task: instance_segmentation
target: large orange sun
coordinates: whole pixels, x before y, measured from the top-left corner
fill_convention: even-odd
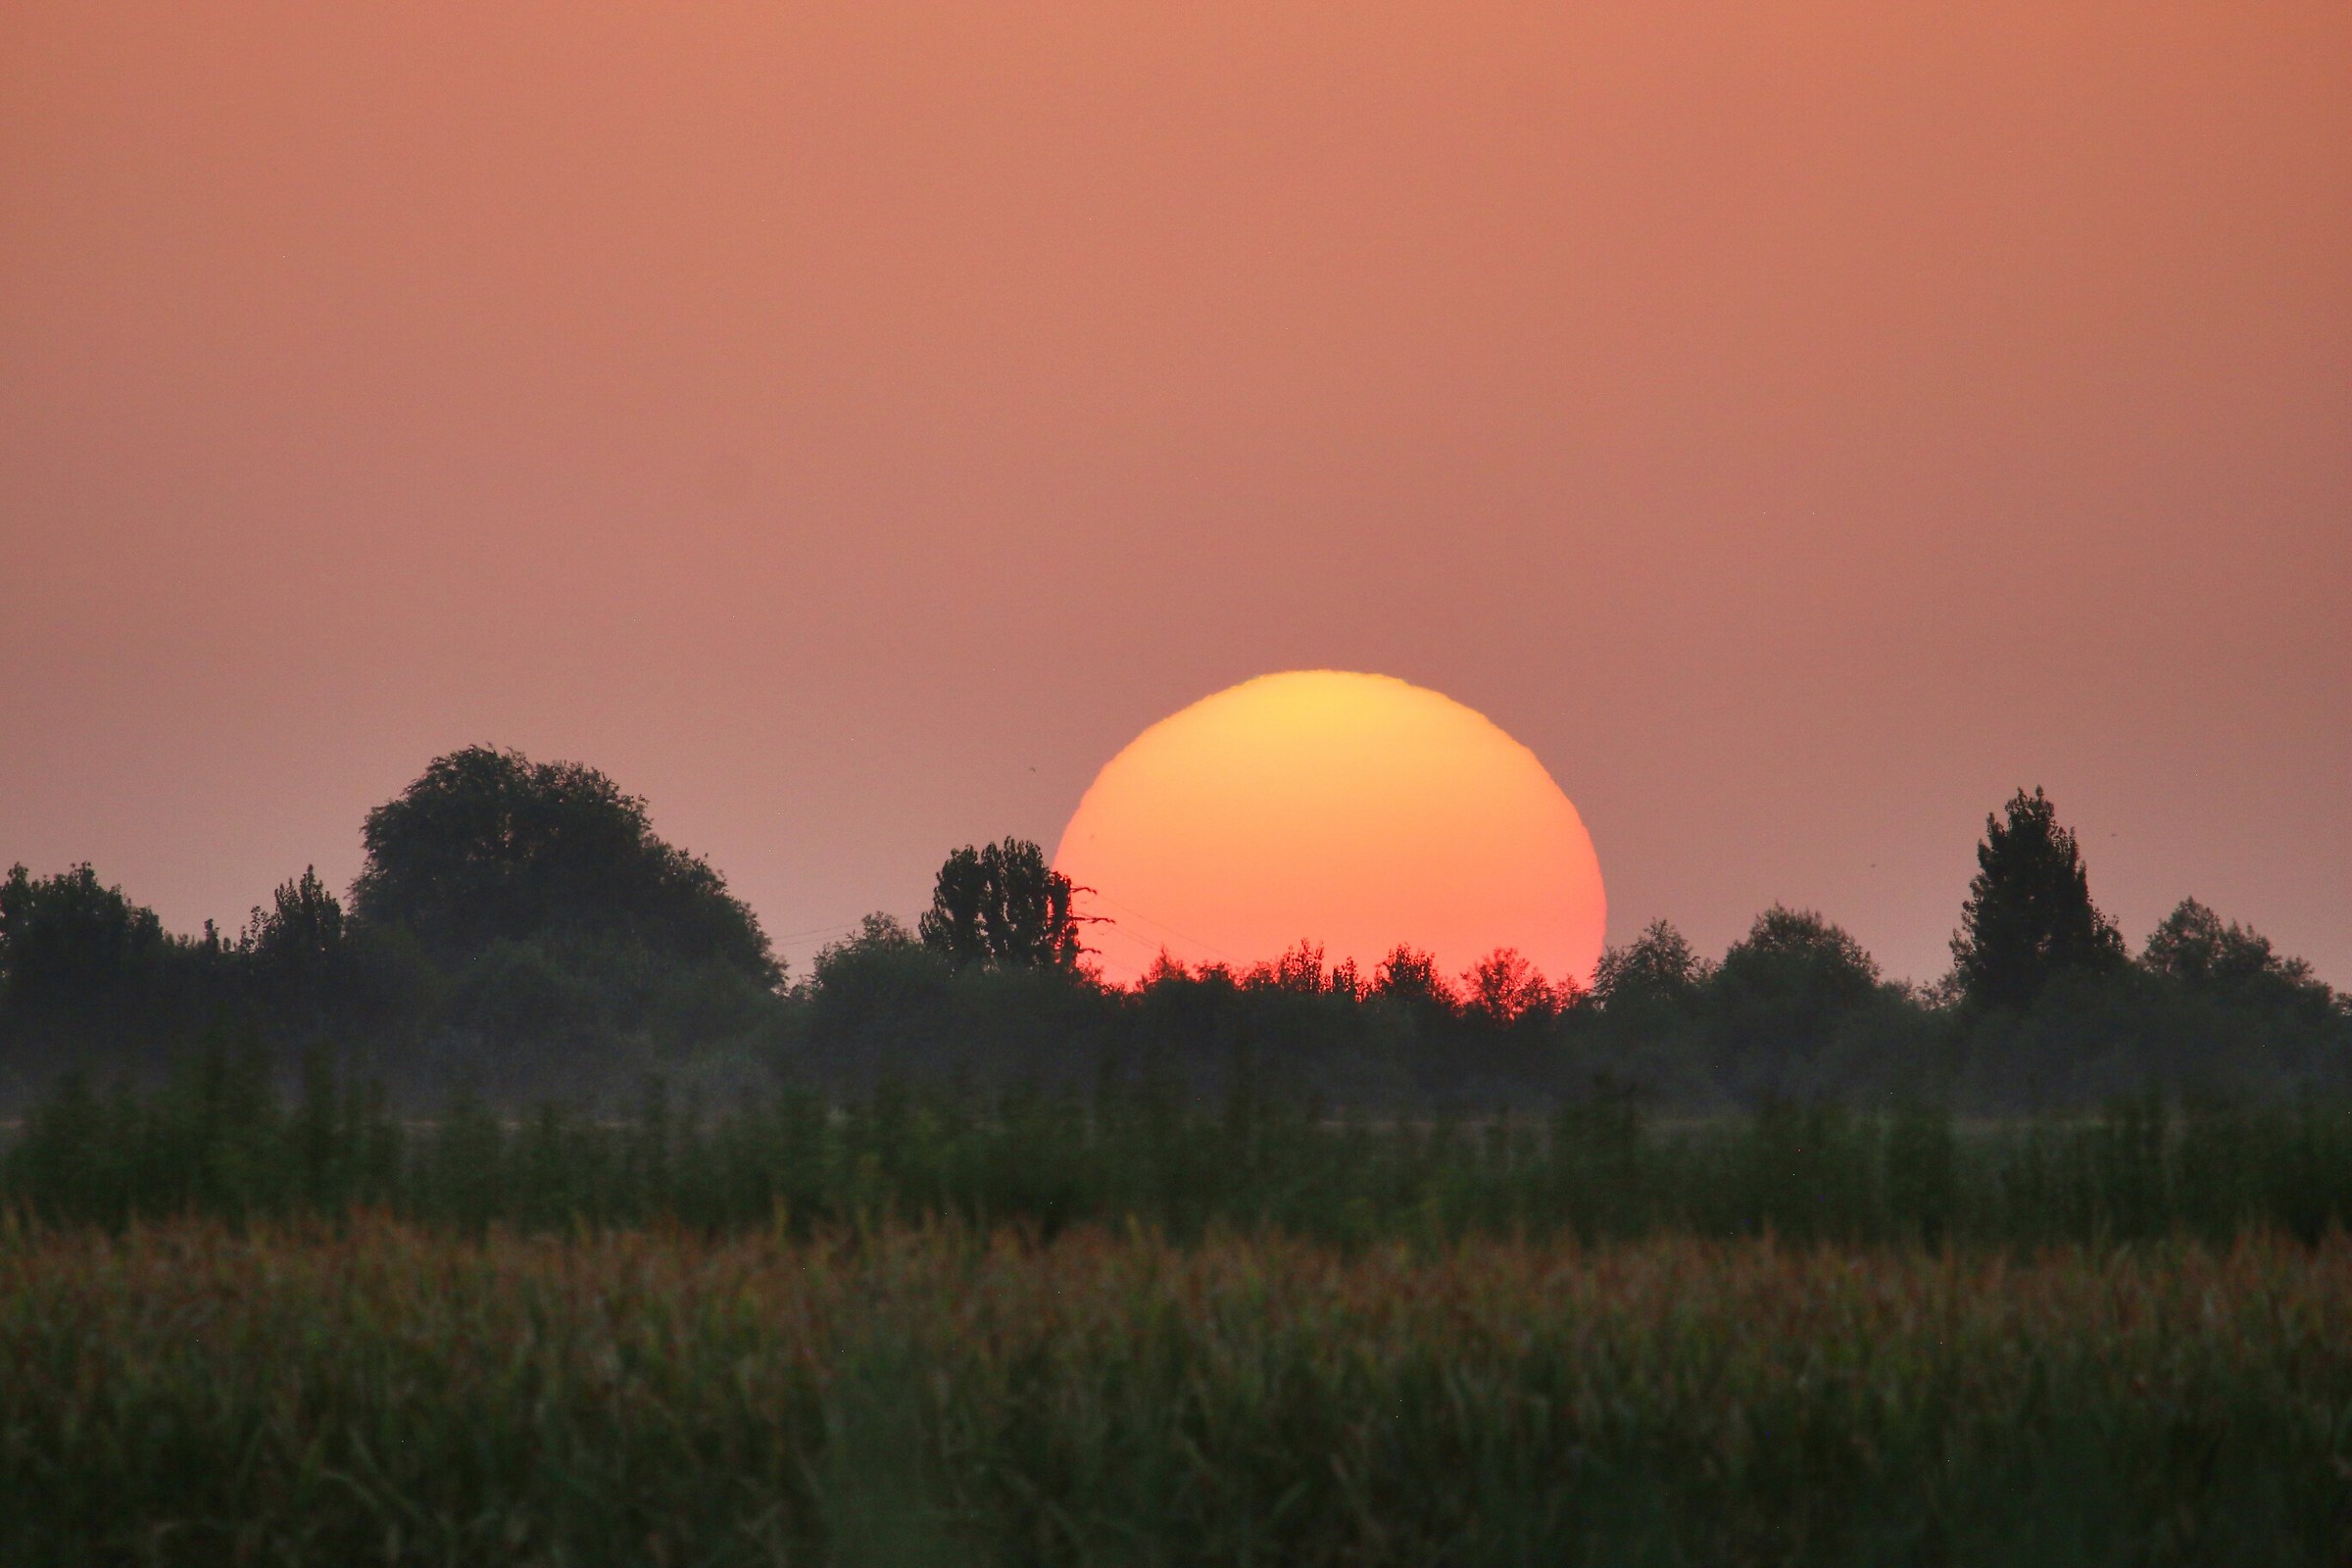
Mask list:
[[[1105,980],[1132,984],[1165,952],[1186,964],[1221,962],[1240,968],[1274,958],[1299,940],[1322,944],[1332,964],[1351,957],[1365,975],[1399,943],[1430,951],[1454,975],[1501,946],[1516,949],[1553,978],[1588,983],[1604,937],[1605,896],[1594,851],[1577,810],[1533,753],[1480,713],[1438,693],[1382,675],[1317,670],[1265,675],[1210,696],[1150,727],[1102,769],[1062,834],[1054,864],[1083,889],[1078,908],[1101,919],[1087,930]]]

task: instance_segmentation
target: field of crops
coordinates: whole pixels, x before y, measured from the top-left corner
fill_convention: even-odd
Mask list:
[[[12,1563],[2342,1563],[2352,1543],[2352,1246],[2274,1241],[2009,1254],[1663,1239],[1598,1248],[1494,1240],[1357,1247],[1216,1234],[1180,1247],[1143,1232],[1076,1228],[1050,1242],[943,1224],[815,1236],[650,1230],[471,1238],[362,1216],[331,1226],[233,1230],[197,1219],[117,1232],[12,1224],[0,1235],[0,1559]]]
[[[2123,1102],[2076,1121],[1963,1128],[1930,1106],[1869,1116],[1819,1106],[1661,1127],[1622,1098],[1573,1102],[1545,1121],[1366,1122],[1246,1095],[1205,1106],[1139,1094],[973,1100],[892,1091],[851,1105],[789,1093],[702,1116],[654,1093],[627,1118],[458,1104],[418,1122],[325,1075],[285,1101],[258,1062],[215,1054],[151,1095],[68,1088],[32,1115],[0,1160],[0,1562],[689,1564],[2339,1564],[2352,1558],[2352,1129],[2341,1107]]]

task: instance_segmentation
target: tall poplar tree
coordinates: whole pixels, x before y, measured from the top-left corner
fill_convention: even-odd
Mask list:
[[[952,853],[937,873],[932,907],[920,916],[917,927],[923,944],[958,966],[969,963],[1072,969],[1082,955],[1070,879],[1051,866],[1038,844],[1009,837],[998,844],[964,847]]]

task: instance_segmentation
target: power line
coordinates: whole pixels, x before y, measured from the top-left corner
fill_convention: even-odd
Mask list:
[[[1137,919],[1156,928],[1179,941],[1200,949],[1203,949],[1230,963],[1241,962],[1235,956],[1213,944],[1200,940],[1098,890],[1090,890],[1095,897],[1126,910]],[[1116,930],[1118,923],[1114,920],[1110,922]]]
[[[863,923],[861,919],[839,924],[785,933],[772,937],[772,941],[781,942],[809,937],[826,935],[858,929]]]

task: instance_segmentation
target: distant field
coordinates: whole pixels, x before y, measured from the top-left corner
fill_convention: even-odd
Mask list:
[[[2352,1103],[2173,1104],[2151,1095],[2116,1102],[2095,1117],[1965,1126],[1932,1105],[1869,1114],[1827,1105],[1767,1105],[1748,1116],[1656,1124],[1623,1097],[1569,1102],[1545,1118],[1429,1119],[1329,1118],[1298,1102],[1239,1094],[1207,1104],[1142,1091],[985,1096],[886,1088],[847,1104],[794,1090],[741,1100],[712,1116],[675,1105],[655,1087],[630,1118],[587,1117],[548,1105],[518,1116],[461,1100],[432,1121],[396,1119],[369,1090],[318,1076],[288,1102],[258,1060],[215,1057],[149,1095],[68,1082],[0,1152],[0,1210],[105,1229],[186,1217],[283,1222],[373,1211],[467,1235],[497,1224],[539,1235],[669,1224],[705,1232],[790,1231],[938,1220],[1050,1236],[1070,1225],[1154,1228],[1176,1237],[1266,1231],[1356,1247],[1474,1236],[1628,1241],[1658,1237],[1983,1246],[2134,1245],[2284,1233],[2310,1244],[2352,1223]]]
[[[2024,1253],[1663,1239],[1600,1248],[1492,1239],[1352,1248],[1217,1233],[1181,1247],[1137,1230],[1077,1228],[1047,1244],[954,1225],[709,1238],[669,1229],[473,1239],[360,1215],[333,1227],[0,1227],[0,1561],[85,1562],[1401,1564],[1410,1563],[2341,1563],[2352,1546],[2352,1244],[2264,1240]]]

